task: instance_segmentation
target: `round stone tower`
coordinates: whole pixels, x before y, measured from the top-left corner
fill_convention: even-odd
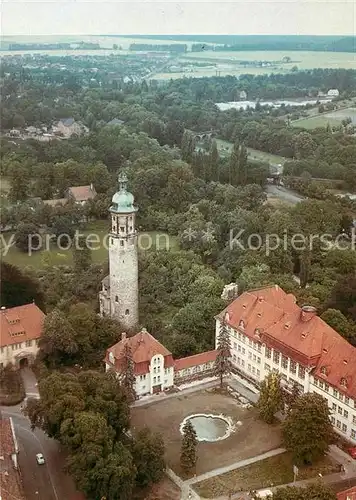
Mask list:
[[[119,189],[114,195],[112,199],[112,203],[109,210],[111,214],[111,230],[109,236],[109,288],[107,298],[110,303],[109,310],[111,316],[115,318],[122,324],[125,329],[132,330],[138,325],[138,266],[137,233],[135,226],[135,218],[137,209],[134,205],[134,198],[132,194],[127,191],[127,178],[125,174],[120,174],[118,179],[119,183]]]

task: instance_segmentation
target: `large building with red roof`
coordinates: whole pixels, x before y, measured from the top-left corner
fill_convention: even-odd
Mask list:
[[[337,496],[337,500],[356,500],[356,486],[353,487],[349,489],[338,493]]]
[[[4,367],[10,363],[18,367],[27,364],[31,364],[37,354],[38,348],[38,343],[41,336],[45,314],[40,310],[36,304],[33,303],[11,308],[2,307],[0,311],[0,367]]]
[[[356,349],[320,318],[312,306],[299,307],[294,296],[283,291],[278,285],[245,292],[228,305],[216,319],[216,340],[223,318],[230,332],[233,375],[257,392],[260,383],[270,371],[280,372],[285,390],[291,390],[295,384],[302,392],[316,392],[325,398],[332,413],[331,419],[335,429],[347,439],[356,442]]]
[[[105,360],[106,370],[114,370],[120,376],[123,372],[126,366],[125,355],[125,345],[130,347],[132,359],[134,364],[134,372],[136,380],[135,391],[138,397],[150,394],[154,394],[172,388],[174,384],[182,382],[203,376],[208,376],[212,371],[217,352],[215,350],[176,360],[174,360],[171,353],[156,339],[144,329],[132,337],[127,337],[126,333],[122,333],[122,339],[116,344],[112,346],[107,350]]]

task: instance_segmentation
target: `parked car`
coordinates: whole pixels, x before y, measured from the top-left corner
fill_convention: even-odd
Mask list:
[[[45,464],[45,460],[44,457],[42,453],[38,453],[37,455],[36,453],[36,460],[39,465],[41,465]]]
[[[353,459],[356,459],[356,446],[354,447],[353,447],[349,449],[348,448],[348,452]]]

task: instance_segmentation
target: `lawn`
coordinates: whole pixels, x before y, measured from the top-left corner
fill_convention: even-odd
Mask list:
[[[19,267],[33,266],[36,269],[40,269],[47,265],[51,266],[58,265],[72,265],[73,261],[71,249],[59,249],[55,243],[49,244],[47,250],[45,248],[30,255],[17,249],[13,243],[13,233],[1,233],[0,253],[3,260]],[[108,259],[108,221],[96,221],[95,223],[87,224],[83,230],[79,230],[80,234],[85,235],[94,245],[92,248],[92,259],[94,263],[102,263]],[[176,237],[169,236],[163,233],[153,232],[141,232],[138,238],[138,246],[139,250],[144,251],[151,249],[170,249],[174,250],[178,248],[178,241]],[[9,244],[13,245],[6,251]]]
[[[257,412],[254,408],[250,409],[244,408],[234,399],[228,395],[211,390],[203,390],[190,395],[180,395],[165,401],[157,394],[157,401],[145,406],[132,408],[132,426],[137,429],[147,426],[162,434],[166,447],[166,459],[168,467],[172,468],[179,476],[183,475],[180,466],[181,435],[179,429],[181,423],[184,418],[195,413],[204,413],[229,416],[235,425],[235,430],[229,437],[224,440],[213,442],[200,442],[198,446],[198,459],[196,473],[199,475],[219,467],[223,467],[244,459],[250,458],[260,454],[279,447],[281,442],[280,425],[269,426],[258,419]]]
[[[277,164],[284,164],[287,158],[277,155],[265,152],[251,148],[247,148],[249,155],[249,160],[257,160],[266,162],[273,165]],[[221,139],[216,139],[220,155],[223,156],[229,154],[233,145],[232,143]]]
[[[278,485],[287,484],[293,482],[293,461],[291,453],[284,453],[279,455],[266,459],[213,478],[195,484],[194,488],[203,498],[208,498],[225,495],[232,491],[236,492],[243,491],[256,490]],[[328,457],[326,456],[315,465],[307,467],[299,468],[298,480],[302,480],[317,477],[319,473],[324,475],[339,471],[339,466]]]
[[[291,125],[295,127],[299,127],[307,129],[314,129],[320,127],[326,127],[328,123],[331,127],[340,125],[343,119],[350,117],[354,125],[356,124],[356,108],[350,107],[349,108],[343,109],[338,110],[311,117],[305,118],[291,122]]]

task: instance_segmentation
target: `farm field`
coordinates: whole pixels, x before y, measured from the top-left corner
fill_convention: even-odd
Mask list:
[[[270,426],[258,419],[257,412],[254,408],[248,409],[244,408],[228,395],[209,389],[196,392],[192,394],[178,396],[168,400],[157,401],[149,405],[132,408],[132,425],[136,430],[148,425],[154,430],[161,433],[166,444],[166,457],[167,465],[179,475],[183,475],[180,469],[180,458],[181,436],[179,428],[181,423],[184,418],[195,413],[204,413],[228,416],[236,423],[236,429],[229,437],[221,441],[211,442],[200,442],[198,448],[198,459],[196,471],[197,475],[207,472],[216,468],[226,466],[238,461],[255,456],[279,447],[281,440],[280,425]]]
[[[327,113],[321,115],[305,118],[291,122],[291,125],[295,127],[299,127],[307,129],[313,129],[319,127],[326,127],[328,123],[331,127],[340,125],[343,119],[350,117],[354,126],[356,123],[356,108],[350,106],[350,108],[338,110]]]
[[[287,158],[258,150],[251,148],[247,148],[249,155],[249,159],[263,161],[273,165],[284,164]],[[216,139],[219,151],[222,157],[230,153],[231,149],[233,145],[232,143],[221,139]]]
[[[260,75],[274,73],[288,73],[288,70],[282,67],[280,68],[274,69],[270,67],[252,67],[246,68],[238,65],[234,65],[231,69],[221,68],[217,67],[213,69],[209,69],[197,67],[191,72],[161,73],[155,74],[153,78],[157,80],[166,80],[184,78],[198,78],[216,76],[218,72],[219,76],[226,76],[228,75],[237,76],[243,74],[247,74]],[[191,64],[195,61],[189,61],[189,64]],[[183,63],[183,59],[178,60]],[[184,62],[188,63],[188,60],[185,60]]]
[[[7,232],[1,234],[0,249],[0,256],[4,261],[22,268],[30,265],[36,269],[41,269],[45,266],[66,265],[72,265],[73,261],[71,249],[59,249],[55,243],[50,244],[49,249],[45,249],[34,252],[30,255],[17,249],[14,244],[6,251],[7,245],[13,243],[13,233]],[[79,233],[87,237],[94,234],[99,240],[98,244],[92,235],[91,237],[94,247],[92,250],[92,259],[93,263],[100,263],[105,262],[108,258],[107,240],[108,228],[108,221],[97,221],[94,223],[88,224],[83,230],[79,230]],[[139,234],[138,242],[139,250],[144,251],[151,249],[169,249],[174,250],[178,248],[178,242],[176,238],[157,232],[143,232]]]
[[[234,470],[225,474],[208,479],[193,486],[196,491],[204,498],[211,498],[219,496],[226,495],[231,491],[245,491],[261,489],[293,482],[293,456],[289,453],[284,453]],[[309,467],[301,467],[299,470],[298,480],[302,480],[317,477],[319,473],[323,475],[339,472],[339,466],[328,457],[324,457],[319,463]]]
[[[295,51],[208,51],[190,53],[181,56],[181,59],[200,60],[218,59],[225,63],[227,62],[248,61],[281,61],[284,56],[290,56],[291,62],[282,65],[282,67],[289,70],[295,65],[300,69],[325,68],[338,68],[353,69],[355,66],[355,55],[352,53],[347,53]],[[245,68],[245,73],[249,73],[249,68]]]

